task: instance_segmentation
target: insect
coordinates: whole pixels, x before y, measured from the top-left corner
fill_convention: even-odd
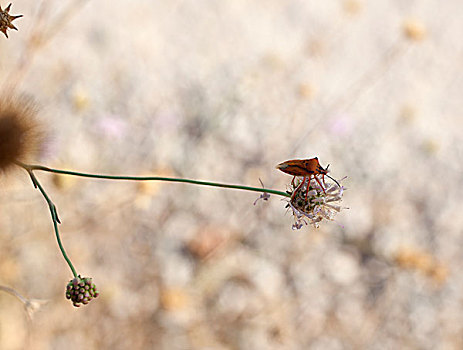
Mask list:
[[[291,182],[294,188],[294,181],[296,177],[303,177],[303,180],[293,193],[293,196],[304,183],[308,176],[308,183],[309,185],[312,175],[321,187],[324,193],[326,193],[325,190],[326,185],[325,183],[324,176],[327,176],[331,179],[340,187],[339,183],[333,178],[327,174],[329,165],[325,169],[320,165],[317,157],[309,159],[301,159],[289,160],[284,162],[277,165],[276,168],[283,172],[294,176]],[[317,176],[317,175],[321,175],[324,186],[322,184]],[[308,195],[309,187],[307,184],[306,199]]]

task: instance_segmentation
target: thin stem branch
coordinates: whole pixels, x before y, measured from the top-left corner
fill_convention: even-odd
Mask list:
[[[20,300],[23,304],[26,304],[28,300],[12,288],[6,286],[0,285],[0,291],[3,291],[15,297]]]
[[[13,296],[19,300],[23,305],[27,314],[28,318],[28,321],[31,321],[34,313],[44,304],[48,301],[44,300],[34,299],[29,299],[21,295],[19,292],[12,288],[2,285],[0,285],[0,292],[4,292]]]
[[[51,168],[39,165],[30,165],[17,162],[19,165],[29,171],[33,171],[36,170],[65,175],[76,176],[81,177],[102,179],[115,180],[144,181],[160,181],[173,182],[186,183],[198,185],[208,186],[242,190],[249,191],[279,195],[285,197],[289,197],[288,193],[271,189],[262,188],[239,185],[236,185],[204,181],[195,180],[180,178],[150,176],[125,176],[115,175],[95,174],[64,170]]]
[[[58,225],[60,222],[55,204],[51,200],[33,172],[34,169],[32,169],[26,166],[21,165],[28,173],[33,183],[35,188],[38,188],[41,193],[46,201],[49,207],[51,215],[55,233],[56,238],[61,252],[63,256],[70,268],[74,276],[77,277],[77,273],[72,263],[67,255],[63,246],[61,240],[59,232]]]

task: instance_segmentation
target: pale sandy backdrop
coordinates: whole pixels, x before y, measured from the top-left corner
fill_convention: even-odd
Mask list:
[[[339,179],[347,175],[344,205],[350,207],[336,216],[338,221],[291,231],[292,219],[278,196],[252,205],[258,194],[174,184],[138,184],[55,177],[44,173],[36,173],[60,210],[62,240],[79,273],[93,277],[102,295],[87,306],[76,309],[64,298],[65,285],[72,276],[58,250],[47,206],[23,170],[0,182],[0,282],[29,298],[49,300],[29,321],[20,301],[0,292],[0,349],[337,349],[463,349],[463,230],[462,199],[463,1],[367,0],[269,0],[261,1],[163,0],[36,1],[20,0],[14,2],[10,13],[25,15],[14,22],[19,29],[0,39],[0,82],[5,94],[11,89],[34,98],[49,132],[46,147],[37,162],[49,166],[92,172],[141,175],[157,174],[260,186],[259,177],[267,187],[285,190],[290,177],[274,169],[275,164],[288,159],[318,157],[323,167],[330,163],[331,175]]]

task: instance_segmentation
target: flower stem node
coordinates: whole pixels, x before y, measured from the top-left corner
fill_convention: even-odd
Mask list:
[[[86,305],[93,299],[99,296],[99,292],[96,287],[96,285],[92,282],[92,278],[85,277],[83,278],[79,275],[68,282],[66,289],[66,298],[71,300],[73,302],[73,306],[80,307],[80,304]]]
[[[320,184],[316,179],[298,178],[290,184],[290,188],[287,193],[291,196],[288,200],[287,208],[291,208],[295,221],[292,227],[294,230],[299,229],[306,225],[311,224],[318,229],[321,220],[334,220],[334,216],[344,208],[337,203],[341,202],[344,189],[344,187],[331,182],[326,182],[324,188]],[[346,178],[339,180],[340,182]]]

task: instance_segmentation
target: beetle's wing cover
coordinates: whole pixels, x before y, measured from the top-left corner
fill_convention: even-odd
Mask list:
[[[312,173],[312,172],[307,169],[305,165],[305,160],[301,160],[295,159],[297,160],[289,160],[279,164],[275,167],[279,170],[285,173],[295,176],[306,176]]]

